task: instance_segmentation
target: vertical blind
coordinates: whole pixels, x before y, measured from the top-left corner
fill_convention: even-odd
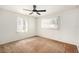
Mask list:
[[[50,28],[57,29],[58,27],[58,23],[57,18],[53,18],[51,19],[41,19],[41,27],[44,28]]]
[[[25,19],[21,17],[17,17],[17,32],[27,32],[28,30],[28,24],[27,19]]]

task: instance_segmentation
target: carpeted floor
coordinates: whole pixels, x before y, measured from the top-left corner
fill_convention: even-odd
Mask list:
[[[53,40],[41,37],[32,37],[30,38],[21,40],[13,42],[8,43],[3,45],[0,45],[0,52],[7,53],[24,53],[29,52],[34,53],[32,52],[37,53],[39,52],[40,54],[41,52],[48,53],[49,52],[50,53],[54,52],[52,53],[58,53],[71,52],[77,52],[77,47],[74,45],[72,45],[60,42]]]

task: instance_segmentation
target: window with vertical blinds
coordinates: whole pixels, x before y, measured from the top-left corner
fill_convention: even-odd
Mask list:
[[[27,32],[28,30],[28,23],[27,19],[25,19],[21,17],[17,17],[17,32]]]
[[[41,19],[41,27],[44,28],[48,28],[51,29],[49,28],[56,29],[58,28],[58,23],[57,18],[54,18],[50,19]]]

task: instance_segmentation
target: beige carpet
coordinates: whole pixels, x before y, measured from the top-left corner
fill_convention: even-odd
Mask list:
[[[21,53],[25,52],[23,53],[30,52],[34,53],[32,52],[36,53],[40,52],[38,53],[44,52],[45,53],[50,52],[48,53],[52,52],[50,53],[54,52],[52,53],[58,53],[71,52],[77,52],[77,49],[75,45],[69,45],[68,43],[68,45],[64,43],[58,42],[53,40],[40,37],[30,37],[32,38],[25,39],[18,41],[13,42],[5,44],[0,46],[0,52],[14,53]],[[66,45],[67,45],[67,46],[66,47]]]

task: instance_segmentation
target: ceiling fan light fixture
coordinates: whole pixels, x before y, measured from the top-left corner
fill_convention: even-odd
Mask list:
[[[38,6],[34,5],[33,6],[33,10],[26,9],[22,9],[26,11],[31,11],[31,13],[29,15],[33,14],[33,12],[36,12],[36,14],[41,15],[39,12],[46,12],[46,10],[37,10],[36,7]]]

